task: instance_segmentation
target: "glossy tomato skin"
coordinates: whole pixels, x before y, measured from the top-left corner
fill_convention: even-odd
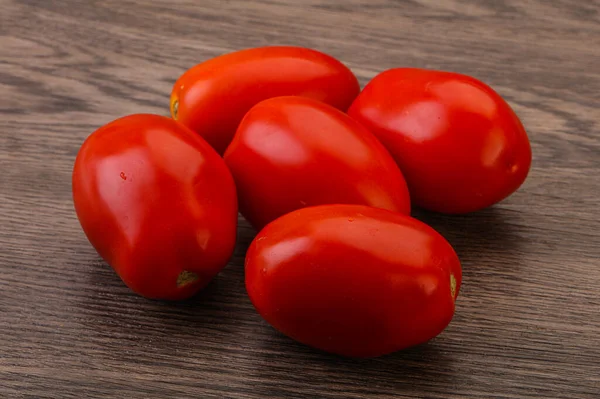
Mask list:
[[[245,270],[247,292],[254,306],[264,319],[279,331],[300,342],[325,351],[351,357],[373,357],[386,354],[428,341],[445,329],[452,319],[461,282],[461,266],[456,254],[448,242],[432,228],[413,218],[390,211],[359,205],[323,205],[298,210],[284,216],[267,225],[257,236],[250,246],[246,257]]]
[[[89,136],[80,149],[75,162],[72,180],[73,197],[76,213],[86,235],[101,257],[109,263],[121,278],[133,291],[148,298],[174,300],[187,298],[207,284],[226,264],[234,249],[237,223],[237,203],[234,182],[222,159],[205,141],[184,126],[167,117],[140,114],[123,117],[102,127]]]
[[[171,113],[173,117],[201,135],[221,154],[225,151],[233,136],[239,123],[247,111],[258,102],[272,97],[294,95],[303,96],[325,102],[345,112],[361,89],[354,74],[338,60],[326,54],[307,48],[284,46],[269,46],[238,51],[220,56],[197,65],[188,70],[176,81],[171,94]]]
[[[410,214],[410,199],[404,178],[391,156],[372,134],[339,110],[318,101],[300,97],[279,97],[263,101],[251,109],[243,120],[224,158],[235,179],[238,189],[241,213],[258,229],[280,216],[299,208],[314,205],[337,203],[363,204]]]
[[[414,205],[431,210],[451,214],[460,214],[479,210],[501,201],[520,187],[527,177],[532,157],[530,144],[524,127],[510,106],[489,86],[471,77],[454,73],[408,68],[400,68],[386,71],[376,76],[356,99],[349,110],[349,115],[358,121],[378,137],[394,157],[406,178]]]

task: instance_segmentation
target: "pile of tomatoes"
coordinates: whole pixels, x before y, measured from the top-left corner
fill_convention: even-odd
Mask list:
[[[485,83],[461,74],[410,68],[389,69],[374,77],[362,91],[354,74],[336,58],[311,49],[293,47],[263,47],[226,54],[192,67],[176,81],[171,96],[171,118],[146,114],[124,116],[96,130],[82,145],[74,166],[72,186],[75,209],[84,232],[95,249],[133,291],[148,298],[178,300],[193,296],[221,271],[232,255],[236,240],[238,210],[259,231],[246,254],[245,278],[248,295],[260,315],[279,331],[303,343],[336,354],[359,357],[379,356],[427,341],[440,333],[451,321],[461,283],[461,264],[451,245],[432,228],[410,216],[411,206],[452,214],[472,212],[491,205],[512,194],[524,181],[530,168],[531,150],[525,129],[509,105]]]

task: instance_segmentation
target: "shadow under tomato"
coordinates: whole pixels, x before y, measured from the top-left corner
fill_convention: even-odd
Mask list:
[[[412,216],[431,226],[444,236],[452,244],[460,258],[467,258],[474,253],[486,253],[500,251],[508,251],[519,245],[519,239],[515,234],[513,220],[515,215],[508,211],[497,207],[491,207],[480,211],[463,215],[446,215],[418,209],[414,210]]]
[[[507,272],[512,273],[518,271],[522,263],[521,258],[526,244],[519,227],[521,214],[496,206],[465,215],[445,215],[417,209],[413,211],[413,216],[432,227],[445,237],[455,250],[462,264],[463,276],[463,285],[469,283],[469,279],[478,273],[498,274],[497,278]],[[490,279],[480,279],[475,289],[486,289],[485,283]]]
[[[262,351],[256,356],[256,366],[249,376],[253,382],[253,390],[259,397],[330,397],[371,397],[394,392],[399,395],[411,394],[415,397],[422,397],[427,393],[435,393],[440,386],[451,385],[455,372],[452,366],[452,357],[445,348],[445,338],[437,338],[427,343],[384,356],[366,359],[355,359],[329,354],[298,343],[272,330],[272,334]]]
[[[88,340],[99,343],[106,356],[127,363],[135,363],[145,358],[149,363],[160,358],[172,364],[185,363],[196,357],[203,357],[203,362],[219,364],[224,351],[239,342],[247,329],[242,324],[247,317],[254,317],[255,312],[246,294],[243,279],[243,270],[237,263],[244,258],[234,257],[233,261],[201,291],[191,299],[175,302],[146,299],[134,293],[125,285],[105,262],[95,261],[88,272],[91,289],[78,299],[74,309],[81,333]]]
[[[203,289],[194,296],[186,300],[174,302],[143,298],[129,289],[108,264],[100,259],[97,255],[85,265],[88,290],[76,298],[75,316],[81,326],[81,333],[102,342],[105,347],[114,347],[110,357],[134,361],[136,356],[152,347],[153,355],[172,356],[183,348],[192,353],[196,352],[218,361],[219,351],[210,349],[219,347],[225,348],[241,340],[240,335],[246,330],[238,324],[245,319],[258,317],[255,312],[246,294],[243,269],[245,253],[256,232],[242,219],[238,233],[238,240],[234,253],[227,266]],[[123,346],[129,350],[123,351]]]
[[[492,319],[494,332],[499,336],[506,333],[506,326],[495,321],[494,315],[506,317],[507,304],[498,305],[505,298],[514,298],[526,294],[522,292],[521,274],[525,272],[527,258],[530,254],[531,238],[527,235],[526,220],[527,215],[504,208],[500,205],[465,215],[444,215],[415,209],[413,216],[430,225],[445,237],[455,249],[461,262],[463,275],[461,288],[456,304],[456,312],[451,325],[456,333],[468,340],[470,331],[468,326],[473,324],[475,320],[482,323]]]

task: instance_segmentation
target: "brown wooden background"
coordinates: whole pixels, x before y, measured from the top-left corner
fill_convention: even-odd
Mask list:
[[[301,398],[600,398],[600,3],[596,0],[366,0],[310,1],[290,0],[196,0],[166,1],[136,0],[0,0],[0,398]],[[210,57],[242,48],[274,44],[292,44],[314,47],[340,58],[356,72],[363,84],[378,71],[399,65],[435,68],[468,73],[491,84],[513,105],[529,132],[534,152],[533,168],[526,184],[512,197],[489,210],[459,218],[417,213],[447,236],[463,260],[464,286],[453,323],[442,335],[426,345],[382,358],[356,361],[331,356],[300,345],[275,332],[256,314],[244,292],[242,266],[244,252],[254,233],[242,222],[238,249],[226,270],[199,297],[179,305],[149,301],[132,294],[89,246],[75,218],[70,195],[70,175],[75,155],[84,138],[102,124],[129,113],[148,112],[167,114],[171,84],[187,68]]]

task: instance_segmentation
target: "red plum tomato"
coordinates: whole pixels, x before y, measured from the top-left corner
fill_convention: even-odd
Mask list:
[[[225,266],[232,254],[236,239],[237,215],[237,202],[234,182],[222,158],[200,137],[186,127],[167,117],[140,114],[123,117],[98,129],[85,140],[76,158],[72,178],[73,197],[76,213],[85,234],[99,254],[134,292],[148,298],[172,300],[184,299],[194,294],[204,286]]]
[[[221,154],[225,151],[233,136],[239,123],[247,111],[258,102],[272,97],[294,95],[307,97],[327,103],[345,112],[360,91],[358,80],[349,68],[333,57],[318,51],[301,47],[281,46],[270,46],[243,50],[222,55],[199,64],[186,71],[175,83],[171,95],[171,113],[173,117],[201,135]]]
[[[326,104],[304,97],[278,97],[263,101],[251,109],[242,121],[232,142],[225,154],[224,158],[237,184],[241,213],[258,229],[280,216],[299,208],[313,205],[343,203],[368,205],[408,214],[410,210],[409,194],[403,175],[388,152],[376,138],[362,126],[340,111]]]
[[[532,157],[530,142],[521,121],[503,98],[487,85],[471,77],[455,73],[409,68],[399,68],[386,71],[373,78],[354,102],[349,110],[349,115],[375,134],[391,153],[405,176],[414,206],[449,214],[460,214],[480,210],[501,201],[519,188],[527,177]]]
[[[390,353],[428,341],[438,335],[447,327],[454,315],[455,303],[461,285],[461,268],[459,260],[451,245],[432,228],[409,216],[385,210],[359,205],[324,205],[300,209],[286,215],[267,225],[256,237],[248,249],[245,265],[245,281],[248,294],[258,313],[277,330],[302,343],[324,351],[351,357],[374,357]]]

